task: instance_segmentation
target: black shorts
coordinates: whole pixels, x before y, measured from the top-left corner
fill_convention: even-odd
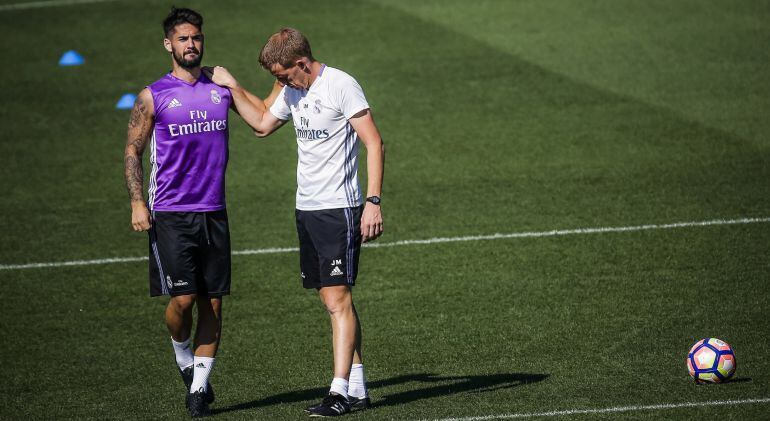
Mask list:
[[[207,295],[211,297],[216,297],[229,294],[231,281],[231,256],[228,220],[226,210],[211,212],[167,212],[153,211],[152,227],[149,231],[150,258],[149,270],[150,296],[168,295],[173,296],[193,294]]]
[[[360,222],[363,206],[352,208],[346,208],[311,211],[296,210],[296,222],[300,248],[300,268],[304,288],[320,288],[325,286],[342,285],[355,285],[362,239],[360,229]]]

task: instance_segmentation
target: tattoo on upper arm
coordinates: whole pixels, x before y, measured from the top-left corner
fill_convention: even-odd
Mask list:
[[[129,128],[135,128],[143,117],[144,112],[145,108],[143,102],[137,101],[134,106],[132,110],[131,115],[129,122]]]
[[[152,121],[151,117],[147,115],[147,107],[141,100],[137,101],[132,110],[128,126],[128,144],[137,148],[138,152],[142,152],[149,137]]]

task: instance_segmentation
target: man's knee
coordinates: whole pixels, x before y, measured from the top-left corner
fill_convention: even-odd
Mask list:
[[[352,299],[352,294],[349,286],[333,286],[321,288],[319,292],[321,296],[321,299],[328,312],[332,315],[352,311],[353,306]]]
[[[188,295],[183,295],[170,297],[169,306],[179,312],[187,312],[192,308],[196,301],[196,294],[192,294]]]
[[[221,297],[212,298],[207,296],[199,296],[197,299],[198,312],[200,317],[210,319],[216,319],[220,318],[222,305],[222,301]]]

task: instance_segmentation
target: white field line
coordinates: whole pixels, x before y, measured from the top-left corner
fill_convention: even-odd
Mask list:
[[[367,248],[376,248],[460,242],[523,238],[535,238],[573,235],[630,232],[652,230],[663,230],[681,228],[711,226],[762,223],[770,222],[770,216],[760,218],[744,218],[727,220],[723,219],[663,224],[653,224],[619,227],[604,227],[510,233],[499,233],[488,235],[480,235],[456,237],[439,237],[427,239],[405,240],[392,242],[370,243],[363,245]],[[146,261],[148,257],[120,257],[99,259],[56,262],[0,265],[0,270],[12,270],[42,268],[51,268],[73,266],[96,265],[129,262]],[[274,254],[298,252],[298,248],[293,247],[286,248],[272,248],[237,250],[232,252],[232,255]]]
[[[586,234],[629,232],[651,230],[661,230],[679,228],[720,225],[731,225],[740,224],[763,223],[770,222],[770,217],[765,217],[761,218],[745,218],[729,220],[720,219],[716,220],[687,222],[664,224],[654,224],[620,227],[581,228],[575,229],[543,231],[535,232],[499,233],[488,235],[482,235],[458,237],[441,237],[422,240],[406,240],[387,243],[376,243],[366,244],[365,246],[374,248],[381,247],[389,247],[405,245],[442,243],[453,242],[488,240],[520,238],[544,237]]]
[[[739,405],[763,403],[770,403],[770,398],[757,398],[755,399],[731,400],[696,402],[689,402],[668,404],[646,405],[631,406],[591,409],[579,409],[563,410],[535,413],[520,413],[497,415],[440,419],[434,421],[478,421],[506,419],[546,417],[555,417],[575,415],[605,414],[610,413],[648,411],[684,408]]]
[[[27,2],[4,5],[0,5],[0,12],[5,11],[30,9],[73,5],[109,2],[118,1],[116,0],[51,0],[47,1],[41,1]]]

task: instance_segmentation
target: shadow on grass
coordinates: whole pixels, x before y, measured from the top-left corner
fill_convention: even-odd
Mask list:
[[[531,383],[539,382],[548,378],[549,374],[512,373],[504,374],[457,376],[440,376],[435,374],[421,373],[394,377],[387,379],[375,381],[368,384],[370,391],[374,391],[373,407],[380,407],[403,404],[419,400],[452,395],[465,392],[472,393],[480,393],[516,387]],[[319,400],[328,392],[328,388],[324,387],[283,393],[248,402],[221,408],[212,408],[212,413],[222,413],[256,408],[285,403],[290,403]],[[414,382],[421,383],[406,391],[384,395],[379,395],[376,390],[385,387]]]
[[[724,387],[724,385],[736,384],[741,383],[751,382],[754,380],[749,377],[742,377],[730,379],[721,383],[717,383],[703,382],[699,383],[693,382],[698,386],[717,386]]]

